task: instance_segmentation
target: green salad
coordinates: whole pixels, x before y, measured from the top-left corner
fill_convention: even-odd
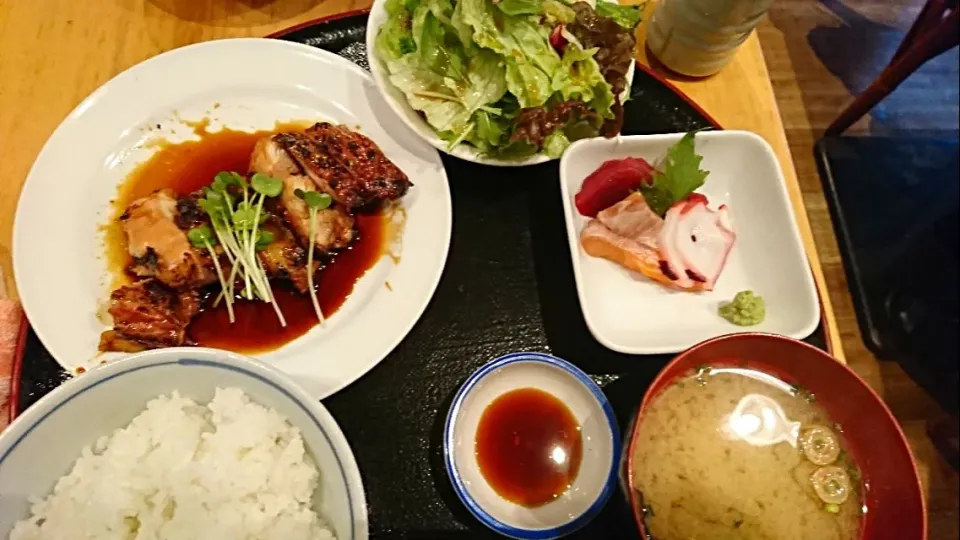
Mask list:
[[[541,152],[557,158],[573,140],[600,135],[612,137],[621,131],[623,111],[620,95],[627,87],[626,75],[632,63],[635,44],[633,32],[640,19],[640,6],[624,6],[599,0],[596,8],[585,2],[568,2],[564,0],[386,0],[387,21],[380,27],[375,44],[376,54],[387,68],[389,81],[404,94],[410,106],[419,112],[451,149],[461,143],[472,145],[484,155],[501,158],[521,158]]]

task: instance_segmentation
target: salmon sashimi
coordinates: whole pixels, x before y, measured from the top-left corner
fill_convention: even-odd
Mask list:
[[[592,256],[606,259],[643,275],[665,286],[674,287],[675,283],[662,270],[659,251],[632,239],[617,234],[595,219],[589,221],[580,236],[581,244],[586,253]]]
[[[659,248],[659,238],[664,225],[664,220],[654,212],[647,204],[642,194],[635,191],[621,201],[597,213],[597,220],[616,234],[632,239],[655,250]]]

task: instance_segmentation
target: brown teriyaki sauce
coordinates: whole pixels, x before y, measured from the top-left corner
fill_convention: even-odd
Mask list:
[[[163,188],[170,188],[180,195],[190,193],[210,184],[219,171],[247,172],[251,153],[257,140],[279,131],[303,130],[307,124],[279,124],[271,131],[245,132],[226,129],[215,132],[206,132],[206,122],[193,125],[199,139],[178,143],[160,142],[155,154],[135,169],[121,185],[113,204],[115,217],[104,228],[108,267],[114,276],[113,289],[133,280],[124,270],[130,262],[124,235],[116,218],[135,200]],[[281,279],[270,282],[287,324],[282,327],[271,305],[260,301],[235,300],[235,322],[231,324],[223,301],[214,309],[211,304],[220,286],[213,286],[200,315],[196,317],[188,328],[188,336],[198,345],[246,353],[264,352],[277,348],[304,334],[318,323],[309,296],[299,294]],[[351,293],[357,280],[379,260],[385,249],[389,217],[380,208],[355,213],[358,237],[351,246],[327,260],[315,277],[320,306],[326,318],[335,313]]]
[[[501,394],[482,413],[476,436],[475,449],[480,471],[488,483],[501,497],[522,506],[531,508],[541,506],[554,500],[567,491],[579,472],[583,451],[581,428],[573,414],[560,400],[548,393],[535,388],[522,388]]]

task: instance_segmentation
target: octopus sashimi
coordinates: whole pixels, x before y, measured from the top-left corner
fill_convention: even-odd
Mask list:
[[[707,197],[695,193],[686,200],[676,204],[668,210],[660,243],[660,251],[669,273],[677,276],[677,285],[683,288],[691,288],[699,284],[703,290],[712,290],[723,269],[736,237],[730,225],[725,205],[716,210],[709,209]]]

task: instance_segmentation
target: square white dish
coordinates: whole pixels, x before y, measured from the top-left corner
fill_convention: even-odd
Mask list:
[[[668,289],[610,261],[588,255],[580,245],[579,234],[590,218],[580,215],[573,201],[585,178],[607,160],[641,156],[654,166],[684,134],[624,136],[613,139],[596,138],[577,141],[565,152],[560,163],[561,194],[578,295],[587,326],[598,342],[615,351],[631,354],[654,354],[680,352],[699,342],[725,334],[748,332],[768,332],[801,339],[813,333],[820,319],[819,298],[800,237],[780,166],[770,145],[754,133],[738,131],[699,132],[695,137],[696,152],[704,157],[700,167],[709,172],[704,185],[697,191],[707,196],[713,209],[726,203],[736,238],[723,271],[713,291],[689,292]],[[744,327],[734,325],[717,315],[718,305],[731,300],[737,292],[748,289],[765,298],[767,318],[757,326]]]

